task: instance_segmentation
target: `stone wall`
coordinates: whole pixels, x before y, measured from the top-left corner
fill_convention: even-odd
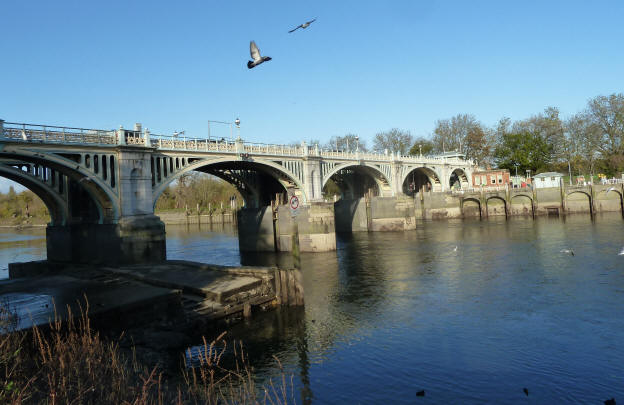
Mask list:
[[[287,205],[278,206],[274,217],[271,207],[264,207],[256,209],[249,208],[240,210],[238,214],[238,224],[239,244],[241,251],[292,251],[292,237],[296,223],[299,237],[300,252],[315,252],[336,250],[335,219],[333,204],[329,203],[312,203],[312,204],[300,207],[296,217],[293,219],[290,209]]]

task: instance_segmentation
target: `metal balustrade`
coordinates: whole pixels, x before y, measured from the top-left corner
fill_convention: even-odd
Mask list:
[[[134,131],[121,128],[117,130],[107,130],[7,122],[0,120],[0,140],[15,142],[84,145],[113,146],[123,145],[136,146],[145,146],[165,151],[195,151],[258,155],[298,157],[314,156],[330,160],[377,161],[410,163],[419,164],[452,164],[462,166],[472,166],[473,162],[456,158],[448,158],[440,156],[416,156],[402,155],[391,153],[357,152],[349,152],[342,150],[329,150],[303,144],[298,146],[246,142],[239,140],[235,141],[222,139],[191,138],[166,135],[152,134],[148,131]]]

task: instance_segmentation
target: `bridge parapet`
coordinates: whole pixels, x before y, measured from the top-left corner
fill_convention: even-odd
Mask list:
[[[121,145],[149,147],[159,150],[170,151],[190,152],[199,151],[232,154],[241,154],[296,157],[317,157],[329,160],[391,162],[428,165],[439,164],[469,167],[475,165],[472,161],[455,158],[428,156],[410,156],[391,153],[355,152],[322,149],[315,145],[288,145],[257,143],[237,140],[194,138],[155,134],[150,134],[149,130],[128,130],[121,127],[117,130],[110,130],[8,122],[2,121],[0,136],[2,140],[40,144],[71,144],[107,146],[114,147]]]

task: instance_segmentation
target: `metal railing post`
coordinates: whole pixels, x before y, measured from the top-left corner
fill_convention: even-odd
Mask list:
[[[1,119],[0,120],[0,138],[4,138],[4,123],[5,121]]]

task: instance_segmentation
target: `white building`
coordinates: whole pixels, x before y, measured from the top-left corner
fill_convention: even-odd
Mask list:
[[[538,174],[533,177],[533,181],[535,188],[543,188],[556,187],[560,187],[561,184],[561,180],[564,175],[556,172],[547,172]]]

